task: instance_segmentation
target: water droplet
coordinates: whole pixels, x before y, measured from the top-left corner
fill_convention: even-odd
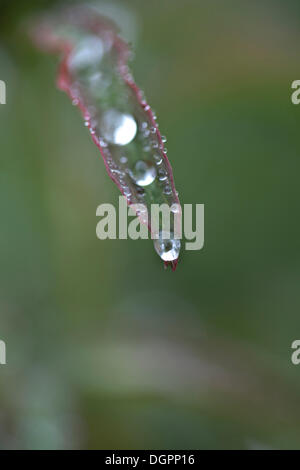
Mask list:
[[[165,177],[166,180],[167,175],[166,171],[162,168],[161,168],[159,169],[158,170],[158,174],[160,181],[161,179],[161,178]]]
[[[136,184],[140,186],[147,186],[149,185],[155,180],[156,176],[156,171],[155,167],[152,163],[148,161],[143,161],[141,160],[135,163],[134,170],[130,171],[130,175]]]
[[[85,38],[80,42],[71,54],[69,58],[69,65],[71,69],[76,70],[81,70],[87,67],[92,66],[97,66],[102,59],[104,51],[103,41],[98,37],[94,36],[89,37]]]
[[[163,191],[165,193],[163,194],[170,195],[172,193],[172,189],[171,186],[167,185],[166,185]]]
[[[156,162],[157,165],[160,165],[162,162],[162,157],[160,155],[156,154],[154,154],[153,157]]]
[[[126,156],[122,156],[120,157],[120,161],[122,164],[126,164],[128,160]]]
[[[161,137],[163,143],[167,142],[167,138],[164,136]]]
[[[126,186],[123,188],[123,194],[128,197],[132,196],[131,195],[131,192],[129,188]]]
[[[104,148],[107,147],[107,142],[104,140],[100,138],[99,141],[100,146]]]
[[[137,130],[137,126],[136,122],[132,116],[128,114],[122,113],[114,109],[110,109],[105,111],[101,119],[101,129],[106,140],[113,144],[123,146],[129,144],[133,140],[136,135]]]
[[[113,168],[111,169],[112,173],[119,175],[122,175],[122,173],[120,169],[116,168]]]
[[[173,204],[172,204],[171,208],[171,212],[175,214],[181,214],[182,211],[181,208],[180,204],[175,203]]]
[[[163,261],[172,261],[176,260],[179,256],[181,244],[179,239],[174,239],[170,233],[163,231],[159,232],[159,238],[154,240],[154,247],[157,253]]]

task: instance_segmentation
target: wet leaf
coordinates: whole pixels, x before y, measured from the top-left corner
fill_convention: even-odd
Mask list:
[[[180,252],[180,240],[176,239],[181,227],[181,209],[174,183],[172,171],[164,145],[166,138],[161,136],[155,116],[141,91],[135,83],[128,65],[131,53],[129,46],[119,35],[116,26],[108,19],[101,16],[92,9],[85,7],[77,7],[42,16],[30,27],[30,33],[36,45],[46,51],[62,55],[57,80],[57,86],[68,94],[74,105],[78,106],[93,140],[102,155],[107,172],[126,199],[127,203],[135,209],[137,204],[139,208],[136,212],[141,223],[147,225],[153,238],[156,251],[164,262],[175,270]],[[166,204],[173,214],[169,230],[163,230],[163,221],[160,216],[155,220],[150,217],[152,204]]]

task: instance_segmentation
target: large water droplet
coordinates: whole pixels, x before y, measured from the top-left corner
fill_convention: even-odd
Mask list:
[[[94,36],[90,36],[82,40],[71,54],[69,58],[69,65],[71,69],[76,70],[81,70],[87,67],[93,66],[97,66],[102,59],[104,51],[103,41],[99,38]]]
[[[181,247],[181,243],[179,239],[174,239],[170,233],[163,231],[159,232],[159,238],[154,240],[154,247],[157,253],[163,261],[173,261],[178,259]]]
[[[135,163],[134,169],[130,171],[130,175],[136,184],[140,186],[147,186],[149,185],[155,180],[156,176],[156,170],[154,165],[149,161],[143,161],[141,160]]]
[[[114,109],[110,109],[105,111],[101,119],[101,132],[107,141],[113,144],[123,146],[129,144],[134,138],[136,134],[137,130],[137,126],[136,122],[132,116],[128,114],[122,113]]]

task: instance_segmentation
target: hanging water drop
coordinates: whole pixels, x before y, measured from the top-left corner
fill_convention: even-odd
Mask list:
[[[163,261],[173,261],[178,259],[180,251],[181,244],[179,239],[174,239],[171,234],[165,231],[161,231],[159,234],[159,238],[154,240],[154,247],[157,253]]]

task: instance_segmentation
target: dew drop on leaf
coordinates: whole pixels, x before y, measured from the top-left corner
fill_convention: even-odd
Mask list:
[[[170,262],[174,261],[178,259],[180,250],[181,244],[179,239],[174,239],[171,233],[164,231],[160,231],[158,239],[154,240],[154,247],[157,253],[164,262]]]
[[[104,53],[104,48],[102,40],[96,36],[89,36],[91,37],[86,37],[79,42],[72,52],[69,58],[69,66],[71,70],[77,70],[84,69],[88,67],[96,68],[101,61]]]
[[[150,162],[146,161],[137,161],[135,165],[133,170],[130,171],[130,175],[136,184],[143,187],[150,185],[155,180],[156,176],[156,169],[154,165]]]
[[[122,113],[114,109],[109,109],[103,113],[101,120],[101,127],[102,133],[105,139],[109,142],[116,145],[123,146],[127,145],[135,138],[137,130],[137,126],[136,122],[132,116],[128,114]]]
[[[67,93],[73,104],[79,107],[86,125],[91,134],[93,141],[99,149],[109,175],[126,199],[129,205],[143,203],[147,212],[151,213],[151,204],[166,204],[170,209],[173,204],[180,205],[174,183],[172,169],[164,147],[165,137],[160,134],[155,113],[151,109],[143,93],[135,83],[128,65],[130,49],[127,43],[119,36],[117,28],[111,20],[103,16],[87,5],[78,5],[49,12],[34,20],[30,34],[36,45],[46,51],[60,54],[61,58],[57,80],[58,87]],[[164,261],[175,269],[180,250],[180,241],[169,236],[169,240],[159,239],[155,241],[155,249]],[[151,233],[163,232],[163,224],[160,220],[157,229],[152,227],[152,222],[144,218],[141,222],[147,225]],[[173,234],[178,221],[173,221],[170,230]]]

